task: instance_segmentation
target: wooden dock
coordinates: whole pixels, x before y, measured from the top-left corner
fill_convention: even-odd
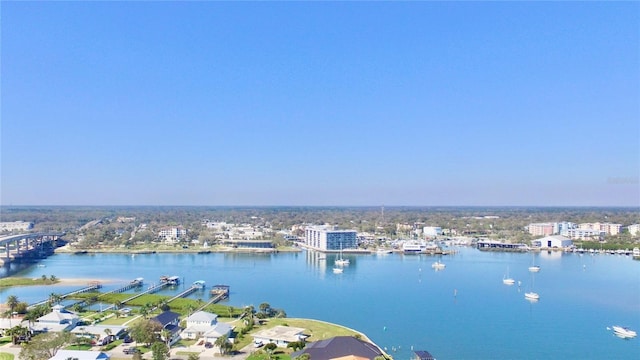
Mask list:
[[[103,288],[101,284],[96,282],[92,282],[89,286],[64,294],[60,295],[60,299],[64,299],[67,297],[82,293],[98,290],[98,289]],[[27,309],[28,309],[41,305],[48,303],[51,299],[47,299],[30,305],[28,305]]]

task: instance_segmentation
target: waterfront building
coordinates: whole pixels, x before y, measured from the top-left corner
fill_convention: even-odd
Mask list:
[[[179,227],[167,227],[160,230],[159,235],[160,238],[164,239],[165,242],[175,242],[184,237],[187,235],[187,229],[186,229],[181,226],[177,226]]]
[[[260,331],[253,334],[255,344],[263,344],[274,343],[280,347],[286,347],[289,343],[304,340],[309,336],[303,333],[305,329],[301,328],[280,325]]]
[[[572,240],[564,236],[560,235],[553,235],[551,236],[547,236],[543,238],[537,239],[532,241],[532,245],[535,247],[538,247],[542,249],[547,249],[556,248],[561,249],[573,246]]]
[[[377,357],[384,356],[380,348],[375,345],[352,336],[338,336],[332,338],[308,343],[303,350],[298,351],[291,354],[292,359],[296,358],[304,354],[308,354],[310,359],[317,360],[352,359],[366,359],[373,360]]]
[[[605,223],[601,223],[598,222],[594,223],[582,223],[578,225],[578,228],[582,230],[594,230],[602,232],[607,235],[617,235],[621,232],[622,228],[622,224]]]
[[[528,230],[529,234],[536,236],[545,236],[552,235],[554,232],[554,224],[552,223],[532,223],[528,225]]]
[[[633,236],[635,236],[640,235],[640,224],[634,224],[628,226],[628,232]]]
[[[203,311],[199,311],[189,316],[186,320],[186,329],[179,335],[184,339],[197,339],[201,337],[207,342],[211,342],[214,343],[220,336],[230,335],[233,328],[229,324],[217,321],[218,315]]]
[[[58,304],[53,307],[51,312],[40,317],[39,317],[35,323],[31,324],[31,329],[35,332],[51,332],[70,331],[76,326],[80,318],[76,313],[66,310],[63,306]]]
[[[311,248],[322,251],[336,251],[344,249],[357,249],[357,232],[354,230],[339,230],[335,227],[331,226],[309,226],[305,228],[305,245]]]
[[[576,228],[574,229],[568,229],[562,232],[561,235],[575,240],[577,239],[584,240],[599,240],[605,234],[599,230],[583,229]]]
[[[163,338],[162,340],[166,342],[170,345],[174,343],[180,339],[181,328],[179,326],[179,314],[174,312],[169,311],[165,311],[151,319],[152,321],[156,321],[162,326],[163,330],[168,330],[170,334],[168,339]]]
[[[32,222],[19,221],[16,221],[12,222],[0,222],[0,231],[24,231],[32,229],[34,225]]]

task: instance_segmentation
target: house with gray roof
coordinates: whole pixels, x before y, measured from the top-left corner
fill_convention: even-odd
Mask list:
[[[233,328],[232,326],[226,323],[220,322],[217,321],[218,316],[215,314],[203,311],[199,311],[186,318],[186,329],[182,331],[180,336],[185,339],[196,339],[202,337],[207,342],[215,342],[220,337],[225,335],[229,336]]]
[[[30,326],[34,332],[45,332],[54,331],[52,332],[68,331],[72,330],[76,325],[79,320],[79,316],[75,313],[67,310],[62,305],[54,305],[51,312],[37,319],[37,321]]]
[[[54,356],[48,359],[51,360],[110,360],[110,355],[104,352],[96,351],[74,350],[58,350]]]
[[[343,358],[346,359],[367,359],[372,360],[379,356],[384,356],[381,350],[375,345],[352,336],[339,336],[310,343],[302,350],[291,353],[291,359],[295,358],[303,354],[308,354],[312,360],[331,360]]]

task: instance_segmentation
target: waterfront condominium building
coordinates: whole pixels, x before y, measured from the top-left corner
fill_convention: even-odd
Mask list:
[[[309,226],[305,228],[305,245],[311,248],[323,251],[335,251],[343,249],[357,249],[357,232],[354,230],[339,230],[335,227],[331,226]]]
[[[532,223],[528,225],[528,232],[533,235],[536,236],[548,236],[553,234],[554,230],[554,224],[552,223]]]
[[[639,235],[640,233],[640,224],[634,224],[628,226],[628,232],[633,236]]]
[[[598,223],[582,223],[578,225],[579,229],[588,230],[594,230],[598,231],[603,232],[608,235],[617,235],[621,232],[622,228],[621,224],[606,223],[602,223],[596,222]]]

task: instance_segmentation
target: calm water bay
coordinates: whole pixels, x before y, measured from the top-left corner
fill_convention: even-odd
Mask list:
[[[268,302],[272,307],[284,309],[290,317],[314,318],[341,324],[363,332],[397,359],[409,360],[412,350],[427,350],[440,359],[637,359],[640,353],[640,339],[622,340],[606,328],[618,324],[640,331],[640,262],[626,256],[610,255],[584,255],[541,252],[533,254],[482,252],[472,248],[458,248],[458,254],[441,257],[447,268],[436,272],[430,266],[438,258],[424,255],[344,255],[352,261],[342,274],[332,274],[334,256],[310,252],[267,254],[149,254],[136,256],[107,254],[83,255],[58,254],[30,267],[10,269],[12,275],[34,277],[55,275],[60,278],[85,278],[115,280],[104,287],[106,291],[142,276],[146,284],[157,283],[161,275],[178,275],[185,284],[160,294],[174,294],[198,280],[205,280],[207,285],[226,284],[232,288],[227,304],[238,307]],[[27,287],[0,290],[1,303],[11,294],[30,303],[45,299],[52,292],[63,293],[80,287],[61,285],[41,288]],[[531,288],[541,295],[540,301],[532,303],[524,299],[524,292]],[[506,271],[522,285],[505,286],[501,281]],[[527,269],[534,262],[543,269],[533,276]],[[9,270],[5,268],[0,276],[7,276]],[[207,298],[206,292],[193,296]]]

